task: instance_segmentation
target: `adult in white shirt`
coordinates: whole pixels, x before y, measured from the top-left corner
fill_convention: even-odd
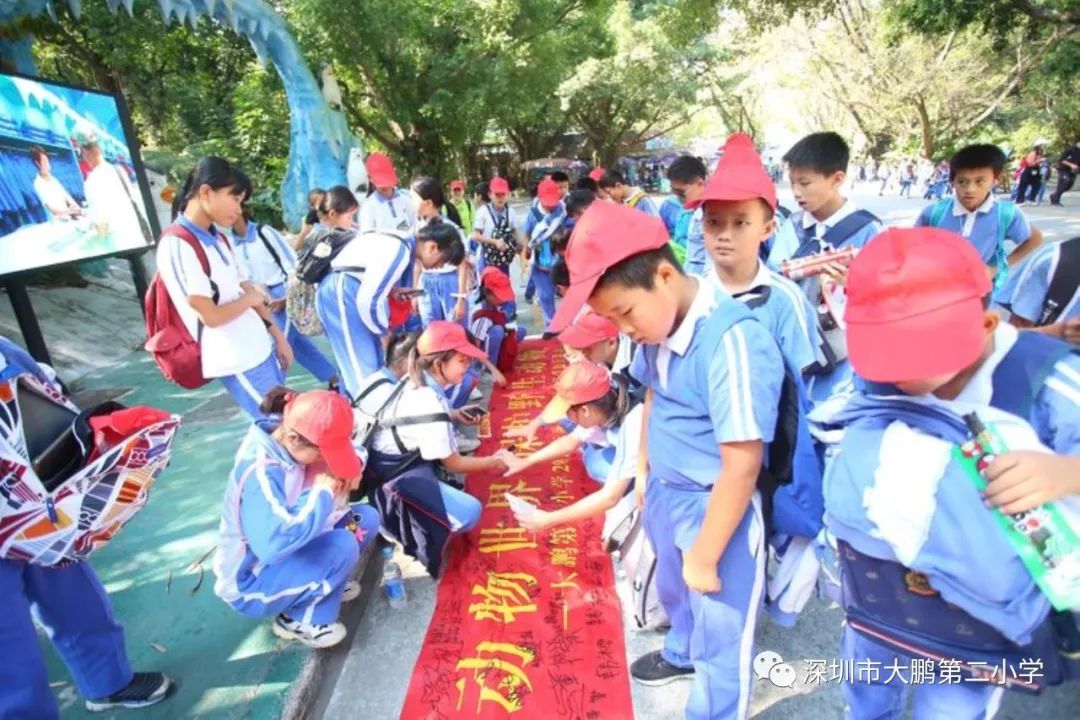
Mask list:
[[[398,177],[390,158],[381,153],[371,153],[366,162],[369,181],[374,190],[363,202],[360,206],[358,217],[358,225],[360,232],[388,230],[409,234],[413,231],[415,220],[415,210],[409,193],[398,187]]]
[[[83,159],[91,169],[85,179],[85,192],[89,215],[94,226],[101,235],[111,235],[116,249],[129,248],[152,243],[141,196],[137,188],[133,187],[124,171],[104,159],[100,146],[93,141],[82,146]]]
[[[35,146],[30,149],[31,158],[38,170],[38,176],[34,179],[33,186],[42,204],[54,219],[63,220],[76,218],[82,214],[82,209],[58,180],[51,172],[51,165],[47,152],[39,146]]]
[[[623,379],[612,375],[607,368],[585,360],[568,365],[555,383],[556,395],[544,410],[543,419],[550,424],[567,418],[578,426],[575,430],[525,458],[512,458],[506,476],[518,474],[537,464],[548,462],[590,445],[613,450],[611,459],[602,469],[586,467],[592,478],[603,484],[603,488],[568,506],[555,511],[544,511],[527,502],[512,505],[517,521],[525,528],[536,531],[598,515],[616,506],[629,490],[636,474],[644,405],[632,402]]]
[[[272,322],[266,296],[251,285],[244,267],[226,239],[214,228],[214,224],[230,228],[241,213],[242,188],[234,168],[222,158],[204,157],[189,175],[173,206],[178,212],[175,224],[165,231],[157,250],[157,267],[172,302],[190,334],[200,342],[203,377],[219,380],[240,406],[255,420],[265,417],[258,407],[268,391],[284,382],[284,372],[292,361],[292,351],[282,331]],[[209,264],[209,275],[203,268],[193,243],[198,243]]]

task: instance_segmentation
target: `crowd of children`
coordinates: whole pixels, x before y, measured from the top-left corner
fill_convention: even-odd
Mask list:
[[[1048,246],[1018,206],[995,193],[1006,157],[990,144],[963,147],[948,164],[951,193],[924,208],[913,229],[889,228],[843,195],[850,152],[840,135],[822,131],[801,139],[784,156],[797,209],[788,214],[748,135],[731,135],[712,174],[696,157],[681,157],[667,171],[676,200],[660,207],[615,171],[597,168],[572,189],[566,176],[544,178],[520,220],[505,179],[496,177],[466,197],[466,183],[419,176],[403,189],[390,158],[374,152],[366,160],[371,193],[362,199],[342,185],[312,192],[303,228],[291,241],[252,219],[246,205],[254,190],[242,171],[220,158],[203,158],[182,187],[157,251],[159,279],[176,314],[175,327],[150,344],[160,366],[176,380],[186,362],[199,383],[217,379],[252,420],[228,479],[214,564],[217,595],[243,615],[271,620],[274,633],[322,649],[346,637],[338,609],[360,591],[350,578],[360,552],[380,529],[439,578],[451,539],[476,524],[481,510],[466,477],[481,470],[515,475],[565,454],[580,452],[598,491],[563,509],[514,503],[520,525],[536,532],[611,510],[631,498],[656,558],[655,589],[670,624],[662,649],[633,661],[631,677],[647,686],[692,679],[686,718],[743,718],[749,710],[755,626],[762,607],[789,623],[813,593],[817,567],[838,557],[846,625],[837,645],[846,661],[956,659],[966,676],[979,677],[976,665],[1042,654],[1042,685],[1069,680],[1078,634],[1069,608],[1052,605],[998,520],[1080,495],[1080,238]],[[539,303],[546,336],[558,338],[570,360],[541,416],[507,435],[531,438],[545,424],[562,424],[568,433],[530,455],[470,456],[479,445],[459,432],[480,419],[478,378],[484,371],[503,384],[523,334],[510,277],[515,261]],[[984,685],[927,685],[914,694],[916,717],[992,717],[1008,678]],[[974,415],[994,425],[1010,447],[982,465],[984,490],[965,477],[950,449],[969,441],[964,418]],[[844,678],[845,703],[854,718],[902,717],[906,686]],[[294,358],[328,389],[298,393],[283,386]],[[971,628],[985,643],[976,649],[957,628]],[[311,339],[320,330],[328,337],[329,357]]]

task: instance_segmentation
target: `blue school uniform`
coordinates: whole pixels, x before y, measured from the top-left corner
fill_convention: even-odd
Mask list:
[[[1011,273],[1002,293],[1009,309],[1012,313],[1038,325],[1044,324],[1043,318],[1050,310],[1057,315],[1056,322],[1064,322],[1080,316],[1080,286],[1074,287],[1071,296],[1066,296],[1060,307],[1048,307],[1047,302],[1052,280],[1057,272],[1067,272],[1061,265],[1066,247],[1080,246],[1080,239],[1074,238],[1058,243],[1049,244],[1039,248]]]
[[[551,265],[554,261],[554,254],[550,249],[550,237],[562,224],[566,218],[565,205],[561,202],[549,213],[544,213],[543,208],[538,205],[527,216],[524,227],[524,232],[533,251],[533,261],[531,267],[529,283],[533,286],[539,299],[544,320],[545,328],[554,316],[556,301],[556,292],[549,273]]]
[[[45,628],[48,637],[68,669],[79,692],[84,698],[95,699],[110,696],[131,683],[133,675],[125,650],[123,629],[114,616],[107,594],[88,562],[80,562],[61,567],[44,567],[20,561],[0,559],[0,615],[5,619],[0,625],[0,676],[3,688],[0,692],[0,718],[58,718],[58,710],[48,678],[35,621]],[[21,348],[0,336],[0,377],[31,373],[44,382],[56,386],[52,377]],[[0,422],[0,431],[9,432]]]
[[[1022,244],[1030,238],[1032,232],[1030,223],[1020,208],[1015,208],[1011,222],[1002,237],[999,225],[999,211],[996,206],[1000,201],[991,193],[982,204],[972,212],[968,212],[955,198],[947,201],[951,204],[936,226],[958,234],[969,240],[979,253],[984,263],[991,266],[995,265],[999,237],[1017,244]],[[930,227],[935,205],[931,204],[924,208],[915,222],[916,227]]]
[[[801,371],[820,361],[820,340],[815,312],[797,284],[778,273],[769,270],[763,263],[759,263],[758,273],[747,290],[732,296],[723,285],[714,268],[703,274],[705,281],[718,292],[746,303],[777,343],[782,355],[789,366]]]
[[[422,270],[420,277],[420,286],[427,292],[420,300],[420,314],[422,325],[425,327],[433,321],[439,320],[452,321],[454,310],[460,298],[458,296],[463,292],[459,280],[459,267],[445,264],[440,267]],[[468,247],[468,241],[459,227],[447,218],[441,216],[441,222],[448,224],[457,229],[463,243]],[[458,322],[467,327],[468,311],[467,304],[464,316]]]
[[[363,548],[375,538],[379,525],[378,512],[370,505],[336,502],[331,490],[306,485],[306,472],[271,435],[279,420],[269,419],[253,424],[239,448],[226,491],[220,526],[220,539],[212,565],[216,576],[215,593],[241,614],[254,618],[266,618],[282,614],[306,624],[328,624],[337,620],[341,595]],[[359,530],[356,534],[344,526],[355,516]]]
[[[705,249],[703,227],[703,211],[700,207],[691,213],[687,233],[685,270],[690,274],[700,274],[710,267],[711,261]]]
[[[950,447],[968,440],[961,414],[974,411],[997,428],[1011,448],[1019,450],[1045,446],[1060,454],[1077,454],[1080,445],[1080,356],[1062,343],[1003,325],[994,334],[994,350],[954,401],[925,397],[855,395],[839,419],[847,426],[839,453],[828,467],[825,488],[827,526],[841,543],[847,622],[842,643],[843,659],[909,665],[911,656],[888,642],[890,636],[940,656],[957,657],[961,646],[968,661],[986,660],[982,667],[999,667],[1006,654],[1039,657],[1048,682],[1060,682],[1060,666],[1048,618],[1049,604],[972,483],[950,457]],[[1000,702],[1002,689],[985,683],[929,684],[907,687],[904,682],[863,679],[844,683],[844,694],[853,718],[902,718],[907,693],[913,692],[917,717],[990,717]],[[1044,377],[1002,376],[1046,357],[1052,362]],[[898,596],[901,602],[884,605],[873,603],[875,595]],[[926,577],[930,591],[911,581],[912,571]],[[870,387],[874,392],[890,392],[887,388]]]
[[[683,203],[673,196],[665,199],[659,209],[659,216],[664,223],[667,230],[673,241],[676,239],[676,229],[678,220],[680,216],[684,211]]]
[[[316,295],[316,311],[324,327],[340,373],[342,385],[351,397],[355,397],[364,378],[384,365],[381,338],[389,329],[389,297],[391,289],[399,283],[411,265],[412,257],[410,245],[398,236],[384,233],[367,233],[359,235],[347,244],[333,260],[331,270],[319,283]]]
[[[247,268],[249,279],[265,285],[274,300],[284,299],[286,294],[286,282],[290,274],[295,270],[296,256],[292,247],[272,228],[248,221],[243,237],[231,232],[236,251]],[[337,368],[318,348],[312,339],[299,332],[289,319],[285,307],[272,314],[274,322],[282,331],[294,352],[295,360],[323,383],[328,382],[337,375]]]
[[[675,666],[695,669],[694,686],[685,712],[688,719],[742,718],[746,715],[750,695],[753,634],[764,585],[764,534],[758,493],[754,494],[717,567],[723,584],[719,593],[702,594],[689,591],[682,577],[682,556],[698,536],[712,487],[723,467],[717,444],[758,440],[768,443],[773,436],[784,373],[782,356],[764,326],[740,303],[721,297],[702,281],[694,300],[678,330],[660,346],[642,346],[632,363],[631,375],[654,392],[648,430],[649,472],[643,522],[657,557],[657,592],[672,623],[662,651],[665,660]]]
[[[803,244],[811,239],[824,237],[828,231],[860,210],[852,201],[846,200],[843,206],[827,219],[820,221],[810,214],[802,210],[794,211],[786,223],[793,232],[778,232],[773,244],[767,263],[771,268],[779,268],[782,262],[793,257]],[[882,222],[875,219],[849,234],[843,239],[832,243],[834,247],[852,247],[861,249],[883,228]],[[821,248],[814,248],[814,252]]]

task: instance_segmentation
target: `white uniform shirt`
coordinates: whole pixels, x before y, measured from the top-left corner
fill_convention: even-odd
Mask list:
[[[634,344],[628,335],[620,333],[618,337],[618,347],[611,371],[614,375],[628,370],[632,362],[635,350]]]
[[[457,449],[453,426],[450,421],[400,426],[396,433],[407,453],[418,450],[423,460],[438,461],[455,454]],[[450,413],[445,398],[441,391],[429,383],[419,387],[407,380],[406,385],[383,415],[384,419],[401,418]],[[358,392],[360,396],[374,383],[382,383],[360,401],[358,408],[372,417],[383,407],[394,390],[397,382],[384,382],[387,378],[386,371],[381,371],[364,380]],[[393,455],[403,454],[391,429],[377,429],[372,441],[372,451]]]
[[[477,231],[485,238],[492,239],[495,226],[494,216],[505,217],[508,221],[511,229],[516,231],[518,226],[516,216],[513,209],[508,205],[504,206],[503,211],[499,212],[495,211],[491,205],[485,205],[484,207],[477,209],[472,230]]]
[[[379,193],[375,191],[361,202],[358,214],[358,225],[360,233],[377,230],[393,230],[406,233],[410,233],[413,229],[416,219],[415,210],[409,194],[401,189],[397,189],[392,198],[388,199]]]
[[[643,403],[638,403],[627,414],[618,428],[586,428],[578,427],[571,433],[579,441],[601,447],[613,446],[616,450],[606,481],[608,483],[634,477],[636,473],[643,416]]]
[[[283,283],[287,280],[287,276],[295,267],[296,261],[295,252],[274,228],[250,221],[244,238],[237,238],[234,232],[230,231],[230,240],[237,254],[243,262],[248,279],[272,287]],[[281,268],[267,248],[267,243],[271,244],[281,263]],[[266,242],[259,235],[259,230],[265,238]]]
[[[33,186],[41,202],[52,215],[54,208],[63,210],[70,207],[69,202],[75,204],[74,200],[54,175],[48,178],[38,175],[33,182]]]
[[[339,298],[339,302],[354,302],[365,325],[373,334],[382,335],[389,328],[389,294],[413,262],[411,248],[397,236],[381,233],[359,234],[346,245],[332,261],[331,268],[364,268],[363,272],[350,270],[344,271],[360,279],[360,287],[355,297]]]
[[[203,375],[209,379],[239,374],[256,367],[268,358],[273,348],[272,341],[261,319],[253,309],[248,309],[226,324],[214,328],[203,326],[201,343]],[[159,243],[156,255],[157,267],[171,299],[192,337],[198,337],[198,315],[186,300],[189,295],[213,297],[210,280],[202,268],[195,252],[188,244],[173,235],[165,235]],[[209,263],[211,276],[219,291],[219,305],[235,300],[244,293],[239,284],[247,279],[246,272],[237,258],[223,242],[213,247],[203,246]]]

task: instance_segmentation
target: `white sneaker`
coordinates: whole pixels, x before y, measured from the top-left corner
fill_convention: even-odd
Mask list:
[[[456,439],[457,449],[460,454],[469,454],[474,452],[479,448],[481,444],[480,440],[461,435],[457,435]]]
[[[341,642],[346,636],[347,632],[345,626],[341,622],[319,625],[306,625],[290,618],[283,614],[279,614],[275,619],[272,625],[272,632],[280,638],[288,640],[296,640],[309,647],[317,649],[329,648]]]
[[[361,584],[354,580],[347,582],[341,596],[341,603],[347,603],[353,601],[361,594]]]
[[[468,399],[471,402],[478,402],[484,399],[484,393],[480,390],[479,384],[473,388]]]

